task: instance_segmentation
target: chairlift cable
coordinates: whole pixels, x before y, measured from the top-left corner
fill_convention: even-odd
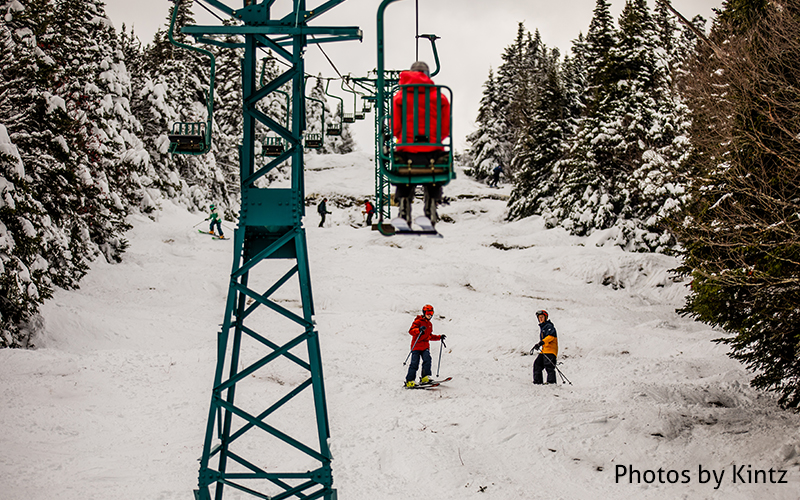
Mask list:
[[[416,46],[415,61],[419,61],[419,40],[420,36],[419,23],[419,0],[416,0],[415,13],[416,20],[415,29],[415,36]]]
[[[206,6],[201,2],[196,2],[196,4],[198,4],[208,12],[215,17],[221,22],[224,23],[224,20]]]
[[[339,77],[343,82],[347,82],[348,89],[350,86],[349,81],[344,77],[330,58],[319,43],[316,45],[322,53],[334,70]],[[315,39],[314,35],[310,35],[312,39]],[[351,89],[354,93],[355,93],[355,90]]]

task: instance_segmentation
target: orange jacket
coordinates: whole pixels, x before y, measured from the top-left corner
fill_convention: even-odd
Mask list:
[[[433,81],[422,72],[412,71],[403,71],[400,75],[399,85],[412,85],[402,88],[393,96],[393,135],[402,143],[415,143],[415,136],[425,136],[428,140],[423,142],[440,143],[450,135],[450,103],[445,95],[441,94],[441,117],[437,117],[437,93],[435,88],[429,87],[418,87],[418,97],[416,105],[417,119],[416,127],[414,127],[414,84],[424,84],[433,85]],[[398,146],[395,151],[404,151],[414,153],[440,151],[445,148],[438,146]],[[426,125],[426,98],[424,89],[428,89],[430,100],[430,135],[427,134]],[[405,92],[407,104],[406,113],[406,126],[405,134],[403,138],[402,122],[403,92]],[[441,119],[441,136],[437,136],[438,120]]]
[[[558,355],[558,342],[556,329],[550,320],[546,320],[545,322],[539,324],[540,330],[540,339],[543,344],[541,351],[544,354],[551,354]]]

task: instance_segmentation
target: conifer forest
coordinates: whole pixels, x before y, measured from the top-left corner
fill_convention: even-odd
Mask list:
[[[783,408],[800,408],[800,36],[800,0],[725,0],[713,19],[679,17],[667,0],[626,0],[620,17],[612,18],[609,0],[596,0],[591,22],[566,53],[548,45],[535,28],[519,24],[497,67],[488,69],[473,132],[458,157],[467,176],[486,181],[498,164],[513,187],[508,203],[508,220],[541,215],[548,227],[560,226],[578,237],[602,231],[607,242],[630,252],[662,252],[680,256],[682,265],[673,272],[691,283],[682,313],[719,329],[721,343],[755,374],[751,385],[776,393]],[[232,221],[238,213],[238,145],[241,140],[240,54],[231,49],[215,49],[217,72],[213,100],[213,146],[209,155],[170,155],[167,134],[172,123],[206,121],[209,95],[209,63],[204,55],[176,48],[167,37],[168,18],[153,40],[144,43],[132,32],[114,30],[101,0],[0,0],[0,347],[33,348],[32,334],[39,326],[38,308],[58,289],[75,289],[95,258],[118,263],[124,256],[129,213],[156,215],[162,198],[201,212],[215,201]],[[328,138],[320,154],[350,153],[356,146],[346,125],[340,137]],[[306,94],[325,102],[325,79],[308,77]],[[179,3],[176,26],[193,23],[190,0]],[[279,122],[287,115],[286,103],[276,98],[265,112]],[[262,70],[268,81],[282,71],[275,58],[265,57]],[[321,106],[307,106],[308,124],[320,124]],[[339,111],[325,106],[326,123]],[[176,29],[176,40],[193,43]]]

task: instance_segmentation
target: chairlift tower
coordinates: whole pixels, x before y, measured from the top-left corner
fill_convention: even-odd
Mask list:
[[[291,0],[291,12],[274,13],[276,0],[242,0],[232,7],[233,0],[196,0],[237,22],[225,26],[182,26],[182,32],[194,37],[197,42],[223,47],[243,49],[241,92],[242,96],[243,140],[240,151],[241,214],[233,237],[234,256],[223,322],[218,337],[218,354],[195,500],[222,500],[226,487],[261,499],[336,499],[331,469],[330,434],[323,379],[319,338],[312,319],[314,312],[306,236],[301,220],[305,212],[304,191],[303,135],[305,127],[304,52],[308,44],[362,39],[358,27],[316,27],[308,24],[345,0],[320,0],[321,4],[309,9],[306,0]],[[282,86],[291,85],[291,124],[280,124],[259,109],[258,104]],[[256,167],[257,122],[286,140],[286,150],[262,167]],[[272,81],[258,85],[257,63],[266,48],[285,62],[287,69]],[[257,181],[282,164],[291,166],[289,187],[256,187]]]

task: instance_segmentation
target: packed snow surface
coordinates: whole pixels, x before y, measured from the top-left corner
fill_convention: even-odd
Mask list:
[[[675,281],[669,271],[679,263],[668,256],[624,252],[614,247],[596,246],[608,237],[576,238],[559,229],[547,229],[537,216],[512,223],[504,220],[508,185],[496,190],[461,176],[445,188],[450,203],[442,206],[441,238],[385,236],[364,227],[360,202],[373,193],[373,164],[366,154],[308,157],[305,194],[316,201],[328,196],[329,222],[320,229],[314,203],[307,208],[306,222],[317,329],[320,335],[330,422],[335,487],[341,500],[426,498],[431,500],[494,499],[797,499],[800,491],[800,416],[777,409],[774,398],[750,389],[748,372],[711,340],[723,334],[675,313],[682,304],[688,283]],[[36,350],[0,350],[0,428],[0,498],[7,500],[189,500],[196,485],[216,357],[216,338],[222,322],[232,259],[232,241],[214,240],[193,228],[206,217],[163,201],[155,220],[134,215],[129,249],[120,265],[97,261],[77,291],[60,291],[43,308],[44,326]],[[432,342],[433,370],[454,380],[434,390],[403,390],[404,362],[410,346],[409,325],[425,303],[435,306],[434,333],[447,334],[446,349]],[[534,311],[546,308],[559,334],[559,367],[572,384],[533,386],[529,350],[539,340]],[[254,399],[303,381],[288,366],[250,380]],[[314,444],[314,416],[299,411],[277,421],[282,429]],[[279,447],[262,446],[246,449],[259,464],[273,470],[293,470]],[[286,324],[265,313],[261,334],[282,336]],[[275,299],[289,310],[299,310],[299,297],[288,292]],[[224,498],[251,498],[228,488]]]

